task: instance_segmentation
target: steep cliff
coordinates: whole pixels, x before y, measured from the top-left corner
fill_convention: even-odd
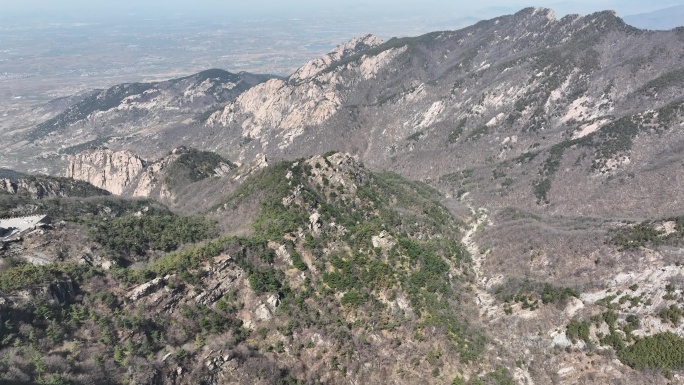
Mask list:
[[[104,148],[89,150],[70,157],[69,165],[66,170],[65,175],[70,178],[85,181],[102,188],[116,195],[152,198],[167,202],[172,203],[178,194],[192,184],[208,178],[235,177],[234,170],[239,166],[223,158],[217,154],[184,147],[178,147],[163,157],[155,161],[147,161],[129,151],[115,151]],[[244,171],[250,173],[249,168]]]
[[[302,66],[289,77],[289,81],[299,82],[311,79],[334,64],[339,62],[352,56],[376,47],[383,43],[381,38],[370,34],[362,37],[352,39],[348,42],[340,45],[321,58],[313,59]]]
[[[284,151],[309,129],[325,125],[337,114],[344,104],[342,90],[363,81],[370,81],[381,68],[386,65],[397,55],[404,51],[404,48],[390,49],[375,55],[366,57],[363,53],[380,45],[381,40],[375,36],[369,35],[362,38],[353,39],[349,42],[341,45],[321,59],[310,61],[293,74],[287,81],[275,79],[249,89],[221,111],[216,112],[207,120],[206,125],[236,126],[240,128],[238,134],[247,145],[253,147],[253,141],[266,148],[276,148]],[[358,55],[364,55],[358,62],[343,63]],[[347,69],[347,71],[335,71],[330,69],[336,65]]]
[[[75,155],[70,161],[65,176],[73,179],[87,181],[93,185],[106,190],[114,194],[121,195],[139,178],[146,166],[146,162],[130,151],[115,151],[108,149],[99,149]]]

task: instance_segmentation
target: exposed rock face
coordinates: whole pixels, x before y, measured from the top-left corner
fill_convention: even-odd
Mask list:
[[[165,283],[167,279],[159,277],[140,285],[135,288],[129,292],[127,296],[130,301],[135,302],[161,288]]]
[[[239,122],[242,128],[241,137],[268,141],[271,135],[276,135],[280,147],[286,147],[297,137],[303,134],[305,125],[314,125],[323,123],[336,113],[341,104],[340,100],[334,91],[335,81],[324,84],[311,84],[307,87],[296,87],[282,80],[274,79],[255,87],[243,94],[233,103],[229,105],[222,111],[215,114],[208,120],[208,124],[230,125]]]
[[[268,243],[268,247],[274,250],[278,258],[287,264],[290,265],[292,264],[292,258],[285,245],[279,244],[272,241]]]
[[[66,153],[73,153],[90,146],[103,145],[113,137],[124,136],[141,129],[147,130],[148,134],[162,129],[167,129],[205,119],[203,113],[235,99],[238,95],[254,85],[274,77],[269,75],[257,75],[244,72],[235,74],[219,69],[210,69],[186,77],[151,83],[126,83],[117,85],[105,90],[97,90],[89,94],[54,117],[38,125],[27,135],[27,139],[41,146],[59,142]],[[84,125],[90,129],[83,130]]]
[[[684,52],[681,31],[641,31],[625,24],[612,12],[601,12],[586,16],[570,15],[557,20],[551,10],[530,8],[457,31],[436,32],[413,38],[393,39],[383,44],[374,36],[360,37],[340,46],[322,58],[307,63],[287,79],[272,79],[248,89],[209,117],[205,125],[192,125],[192,135],[188,135],[189,123],[145,129],[126,127],[127,139],[116,140],[116,146],[134,149],[147,159],[159,157],[180,141],[247,164],[261,154],[273,160],[288,159],[334,150],[352,153],[372,167],[394,170],[413,179],[430,180],[444,192],[502,206],[515,205],[561,213],[602,214],[625,208],[628,215],[643,215],[641,200],[652,185],[663,185],[661,191],[674,191],[675,197],[654,190],[648,195],[665,214],[684,202],[679,183],[675,151],[658,151],[663,148],[675,149],[681,141],[676,131],[684,122],[680,57]],[[139,111],[163,89],[137,90],[131,85],[111,90],[107,95],[126,95],[115,109]],[[186,101],[209,89],[205,79],[194,83]],[[73,124],[62,135],[81,124],[86,128],[95,123],[85,119]],[[653,166],[666,171],[658,174],[648,172]],[[606,179],[630,181],[620,185]]]
[[[252,338],[276,355],[285,368],[337,361],[338,345],[349,339],[348,351],[365,352],[338,380],[366,383],[451,381],[455,375],[482,373],[483,369],[451,359],[454,346],[440,344],[440,329],[421,320],[438,319],[440,311],[477,301],[480,310],[469,308],[491,335],[483,363],[511,367],[518,383],[613,383],[638,384],[663,380],[657,373],[638,374],[614,358],[604,340],[616,325],[623,329],[629,316],[642,315],[641,326],[623,334],[641,336],[669,330],[684,335],[681,325],[664,323],[659,311],[680,304],[682,289],[674,285],[683,274],[680,248],[650,246],[622,253],[605,240],[611,237],[610,218],[634,215],[662,216],[681,213],[684,197],[681,155],[684,114],[681,63],[684,47],[681,32],[652,33],[631,29],[609,12],[557,20],[549,9],[527,9],[517,14],[479,23],[462,31],[436,33],[379,44],[356,41],[306,65],[288,80],[273,80],[253,88],[210,119],[210,125],[196,126],[200,143],[249,160],[246,175],[267,164],[268,160],[334,149],[349,151],[315,156],[282,171],[289,189],[272,203],[298,209],[299,228],[277,236],[266,247],[252,249],[244,243],[219,246],[220,255],[193,268],[202,285],[177,285],[158,278],[127,292],[137,308],[174,316],[181,322],[193,321],[193,313],[178,313],[182,305],[222,309],[221,318],[233,317],[234,335],[243,327],[256,331]],[[372,296],[399,320],[396,326],[376,328],[378,316],[361,325],[364,316],[382,314],[383,306],[332,314],[330,303],[344,298],[351,301],[361,279],[334,289],[336,299],[323,297],[336,284],[331,272],[343,278],[355,269],[355,254],[374,262],[388,265],[387,281],[404,265],[407,269],[392,289]],[[388,168],[428,181],[466,202],[482,203],[492,210],[471,206],[470,228],[461,239],[465,250],[456,247],[456,232],[426,232],[425,228],[459,229],[446,210],[422,201],[436,194],[430,187],[414,182],[395,189],[386,173],[381,180],[357,166],[363,161],[377,168]],[[435,268],[454,282],[467,283],[469,288],[458,301],[433,313],[420,310],[405,288],[421,284],[421,273]],[[181,155],[175,151],[156,163],[142,163],[139,173],[110,166],[114,161],[91,162],[130,182],[116,184],[132,196],[165,190],[162,180]],[[542,293],[530,293],[523,302],[506,302],[495,295],[508,277],[523,277],[583,290],[578,297],[547,304]],[[212,336],[205,347],[197,346],[191,360],[212,371],[222,367],[219,375],[262,373],[218,351],[231,345]],[[598,346],[569,338],[569,320],[589,321],[609,308],[621,314],[613,326],[591,322],[589,336]],[[284,325],[286,313],[296,311],[292,298],[300,300],[302,321],[328,317],[333,328],[300,332],[299,319]],[[320,200],[344,202],[344,210],[359,210],[353,221],[339,222]],[[388,208],[395,205],[398,211],[359,233],[367,217]],[[653,230],[674,241],[680,221],[668,219]],[[281,306],[278,286],[256,292],[254,283],[270,277],[273,284],[286,283]],[[231,165],[211,163],[201,175],[229,176]],[[430,293],[425,298],[449,297],[453,293],[423,281]],[[420,253],[451,263],[444,268],[432,258],[414,264]],[[388,182],[386,196],[365,188]],[[424,250],[406,242],[409,235],[417,242],[427,240]],[[225,207],[214,214],[227,216],[240,210]],[[7,191],[19,189],[17,181],[0,184]],[[180,168],[190,180],[198,167]],[[336,378],[322,376],[315,381],[336,384]],[[402,202],[406,192],[415,192],[417,199]],[[343,373],[321,365],[324,375]],[[230,377],[233,383],[255,383],[244,378]],[[460,203],[445,198],[455,213]],[[299,177],[317,191],[311,195]],[[327,259],[336,254],[354,258]],[[444,245],[440,254],[430,248]],[[400,222],[406,231],[396,231]]]
[[[396,56],[406,48],[391,49],[374,56],[364,56],[363,52],[381,44],[381,40],[374,36],[368,35],[339,46],[323,58],[311,61],[301,68],[286,81],[274,79],[254,87],[242,94],[238,99],[210,117],[207,122],[208,126],[216,125],[229,126],[238,124],[241,128],[241,136],[250,140],[258,139],[263,146],[273,143],[281,150],[288,147],[305,132],[305,127],[322,125],[330,120],[344,104],[342,90],[351,82],[355,82],[359,76],[365,80],[371,79]],[[345,59],[361,55],[360,59],[343,65],[340,63]],[[339,64],[345,71],[329,70]]]
[[[254,312],[255,316],[258,321],[266,321],[272,318],[272,313],[271,311],[266,304],[262,303],[257,306],[257,307]]]
[[[17,185],[14,183],[9,179],[0,179],[0,190],[4,191],[10,194],[15,194],[17,191]]]
[[[319,58],[309,61],[290,76],[290,80],[295,81],[302,81],[314,77],[334,63],[351,56],[378,46],[382,44],[382,40],[378,37],[370,34],[362,37],[355,38],[344,44],[340,44],[333,50],[321,58]]]
[[[363,164],[355,157],[348,153],[335,153],[328,156],[313,156],[305,162],[312,167],[312,175],[316,183],[323,184],[326,179],[331,186],[339,189],[343,194],[347,194],[351,196],[355,195],[360,185],[364,184],[368,177],[367,173],[363,167],[358,167]]]
[[[65,173],[68,177],[93,183],[114,194],[131,197],[151,198],[173,204],[178,197],[179,191],[195,196],[193,191],[188,192],[186,188],[193,183],[209,178],[224,179],[233,181],[267,166],[265,155],[260,157],[238,171],[239,166],[214,153],[188,148],[182,146],[176,148],[165,156],[155,161],[147,161],[129,151],[115,151],[108,149],[99,149],[86,151],[70,158],[69,165]]]
[[[256,159],[254,168],[257,170],[262,169],[268,167],[268,161],[266,156],[262,154],[259,154]]]
[[[322,224],[321,215],[317,212],[313,212],[309,217],[309,228],[313,234],[320,234],[323,223]]]
[[[149,197],[156,187],[156,175],[162,171],[167,162],[160,161],[149,165],[141,174],[133,190],[132,195],[138,197]],[[170,194],[167,189],[163,189],[162,197],[170,197]]]
[[[68,195],[62,191],[60,183],[56,181],[30,181],[26,179],[20,179],[16,184],[15,192],[21,189],[27,190],[34,199],[39,199],[47,197],[62,196]]]
[[[387,233],[384,229],[380,234],[376,236],[372,236],[372,241],[373,247],[379,248],[384,250],[388,250],[392,248],[396,243],[392,236]]]
[[[130,185],[135,181],[145,168],[145,161],[130,151],[115,151],[108,149],[99,149],[92,151],[79,154],[73,157],[70,161],[65,176],[71,178],[86,181],[97,187],[107,190],[114,194],[121,195],[126,189]]]
[[[47,301],[53,302],[61,305],[73,302],[76,296],[76,288],[74,282],[70,280],[59,280],[61,281],[56,281],[48,285],[43,289],[44,297]]]

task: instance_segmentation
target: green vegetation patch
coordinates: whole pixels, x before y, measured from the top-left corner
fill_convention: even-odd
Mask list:
[[[225,108],[222,106],[220,107],[215,107],[207,110],[203,112],[196,116],[195,115],[194,121],[199,124],[203,124],[207,122],[210,117],[214,114],[219,111],[221,111]]]
[[[654,369],[667,370],[684,368],[684,339],[676,334],[670,332],[666,332],[638,339],[634,344],[618,352],[618,356],[622,362],[638,370]]]
[[[181,245],[187,243],[195,243],[216,235],[216,225],[201,217],[182,217],[174,215],[127,215],[122,217],[114,218],[108,221],[90,221],[89,232],[93,240],[101,244],[111,251],[118,255],[126,258],[146,255],[151,249],[166,252],[175,250]]]
[[[524,309],[536,310],[539,306],[539,302],[545,304],[556,303],[566,301],[572,297],[579,298],[579,294],[576,290],[565,287],[560,287],[545,283],[538,282],[528,279],[519,279],[511,278],[505,283],[494,288],[494,293],[497,298],[508,303],[521,303]]]
[[[115,287],[102,286],[112,280],[103,272],[86,265],[45,266],[17,265],[0,273],[1,290],[34,289],[38,286],[52,285],[55,280],[70,280],[76,292],[74,297],[63,303],[45,300],[40,291],[24,303],[10,303],[0,307],[0,318],[4,321],[0,327],[0,347],[5,353],[9,350],[20,353],[11,359],[6,354],[0,362],[0,382],[7,381],[14,383],[11,376],[20,373],[27,383],[64,384],[97,382],[101,383],[112,380],[116,382],[129,376],[144,376],[151,366],[147,364],[168,346],[180,346],[194,339],[196,347],[201,347],[210,335],[220,335],[234,344],[244,340],[248,332],[230,310],[235,304],[228,299],[223,300],[225,310],[193,303],[180,305],[173,317],[160,317],[139,307],[125,306]],[[179,363],[192,357],[193,353],[179,348],[170,359]],[[64,349],[65,355],[53,355],[56,347]],[[107,371],[95,370],[88,372],[83,369],[105,367]],[[88,285],[96,281],[97,290]]]
[[[201,151],[194,149],[182,149],[183,153],[174,161],[170,164],[166,171],[166,177],[165,182],[172,188],[177,188],[215,175],[215,170],[222,165],[226,165],[230,168],[236,167],[233,163],[225,159],[216,153],[207,151]]]
[[[596,149],[596,156],[600,159],[609,159],[618,154],[631,150],[634,139],[642,128],[633,118],[629,117],[619,119],[604,126],[599,130],[583,138],[578,139],[578,143],[582,145],[593,145]]]
[[[406,137],[406,140],[413,141],[415,142],[419,141],[421,136],[425,135],[425,132],[423,131],[417,131],[419,132],[414,132],[414,133]]]
[[[227,208],[241,203],[258,201],[260,213],[253,223],[254,233],[253,240],[264,244],[272,240],[292,245],[287,238],[302,231],[306,233],[303,244],[294,246],[292,262],[307,275],[309,271],[298,254],[304,250],[314,256],[315,270],[323,272],[319,279],[312,276],[312,285],[324,296],[339,295],[339,304],[344,308],[358,312],[359,322],[364,322],[363,314],[382,314],[385,305],[378,299],[386,292],[405,292],[418,318],[416,326],[428,325],[442,329],[464,361],[473,360],[484,349],[485,337],[458,313],[460,279],[449,275],[452,266],[465,266],[469,261],[469,254],[455,239],[459,239],[462,224],[454,219],[446,208],[439,204],[440,193],[423,183],[409,181],[392,172],[359,175],[356,199],[346,199],[345,191],[329,183],[317,184],[312,177],[314,170],[302,160],[273,165],[246,181],[223,206]],[[245,266],[250,276],[250,284],[258,291],[278,292],[285,303],[305,294],[288,286],[284,277],[267,265],[260,265],[256,268]],[[316,234],[309,232],[309,210],[315,207],[323,223],[335,223],[344,227],[344,233],[322,231]],[[394,246],[387,249],[374,248],[371,239],[384,231],[388,239],[394,239]],[[433,234],[433,239],[428,241],[416,239],[419,234]],[[297,197],[285,206],[282,198],[290,196]]]
[[[221,342],[225,353],[266,351],[275,356],[314,348],[313,344],[272,339],[316,332],[329,338],[335,348],[319,354],[341,373],[354,362],[353,352],[363,344],[365,331],[372,329],[391,334],[413,333],[419,340],[434,336],[447,342],[442,354],[462,362],[475,362],[484,350],[487,340],[482,330],[470,323],[469,306],[473,306],[465,296],[471,278],[468,273],[470,256],[459,242],[464,224],[455,219],[439,201],[440,193],[423,183],[408,181],[393,173],[371,173],[359,168],[350,173],[357,188],[350,192],[331,179],[325,184],[307,162],[301,161],[275,164],[251,176],[216,210],[225,215],[238,204],[259,205],[251,236],[215,238],[214,224],[205,218],[176,216],[159,206],[145,206],[141,203],[83,199],[93,205],[81,211],[66,210],[72,215],[83,214],[79,221],[90,228],[92,238],[124,257],[155,253],[155,258],[136,264],[136,268],[114,267],[106,272],[83,264],[76,272],[26,265],[12,265],[0,274],[0,289],[10,291],[43,286],[62,279],[73,279],[77,292],[73,305],[54,304],[0,308],[4,323],[0,329],[0,350],[18,345],[24,355],[37,357],[36,363],[57,346],[89,347],[70,354],[75,363],[107,368],[119,382],[125,372],[131,381],[147,371],[147,363],[164,356],[173,366],[191,367],[203,346]],[[255,296],[277,298],[277,309],[270,308],[272,318],[251,334],[235,316],[245,305],[241,300]],[[125,298],[132,289],[155,278],[161,278],[160,303]],[[228,291],[215,297],[215,279],[225,272],[245,277],[234,281]],[[30,380],[52,375],[33,366],[20,366]],[[152,310],[171,297],[176,301],[169,315]],[[292,266],[279,256],[274,245],[284,245],[291,257]],[[320,228],[310,228],[309,215],[314,210],[320,214]],[[53,373],[69,380],[76,374],[66,367]],[[330,159],[316,168],[327,173],[333,169]],[[381,234],[386,244],[373,246],[372,238]],[[186,295],[191,292],[208,294],[200,301]],[[0,360],[0,373],[12,365]],[[501,373],[483,378],[502,379],[508,378]],[[283,370],[281,378],[295,379]],[[409,306],[399,309],[400,298]],[[191,245],[167,253],[185,243]],[[439,365],[432,374],[439,378]]]
[[[684,312],[681,308],[676,305],[671,305],[670,307],[664,308],[660,311],[658,315],[664,322],[668,322],[677,327],[679,324],[684,314]]]
[[[549,154],[547,159],[542,164],[539,171],[540,177],[541,178],[533,182],[533,191],[538,204],[545,203],[550,203],[548,194],[551,188],[553,180],[557,171],[559,170],[565,150],[572,145],[572,142],[565,141],[551,147],[548,152]]]
[[[573,319],[568,325],[566,331],[567,337],[571,340],[573,344],[577,342],[577,340],[582,340],[586,343],[591,342],[590,335],[590,322],[586,321],[579,321]]]
[[[67,264],[35,265],[27,263],[16,263],[11,266],[0,271],[0,293],[8,293],[16,290],[25,289],[29,289],[42,284],[46,284],[58,279],[69,279],[80,280],[83,276],[88,274],[89,268],[83,265],[73,264]]]
[[[607,243],[617,246],[620,251],[624,251],[641,247],[657,247],[661,245],[681,245],[684,241],[684,216],[679,216],[661,220],[648,220],[629,226],[625,226],[611,229]],[[673,231],[668,234],[663,230],[656,228],[667,222],[673,222],[674,226]]]
[[[454,379],[451,383],[451,385],[514,385],[517,383],[511,373],[506,367],[499,365],[491,372],[481,375],[477,375],[471,376],[470,380],[466,381],[459,376]]]
[[[684,104],[680,101],[675,101],[658,110],[658,118],[662,125],[666,126],[670,126],[676,122],[678,117],[680,117],[684,108]]]
[[[666,73],[650,81],[640,88],[637,92],[647,92],[651,94],[655,94],[665,88],[678,86],[684,83],[684,69],[678,69]]]
[[[3,179],[9,179],[12,181],[16,181],[16,180],[24,177],[27,176],[26,174],[9,169],[4,168],[0,168],[0,178]]]
[[[197,269],[205,262],[224,251],[224,246],[229,240],[229,238],[221,238],[208,242],[204,244],[184,249],[184,250],[169,254],[155,260],[148,268],[148,270],[159,276],[163,276],[171,274],[180,274],[184,271],[188,272]]]
[[[631,227],[614,229],[610,230],[612,234],[609,240],[610,243],[618,247],[620,251],[622,251],[642,247],[649,245],[656,245],[661,243],[664,233],[658,230],[657,231],[651,222],[643,222]]]
[[[535,159],[536,157],[539,153],[537,152],[531,152],[527,151],[518,156],[512,161],[519,164],[523,164],[528,163]]]
[[[406,140],[411,141],[417,141],[425,134],[424,131],[420,130],[422,131],[418,131],[410,135],[406,138]]]
[[[467,118],[463,118],[457,123],[455,128],[454,129],[449,135],[446,141],[450,144],[452,144],[458,141],[458,140],[462,135],[464,131],[467,122]]]
[[[597,314],[591,317],[590,321],[573,319],[567,326],[566,333],[573,343],[582,340],[590,346],[597,342],[602,345],[612,348],[621,362],[638,370],[662,370],[667,377],[670,370],[684,369],[684,339],[678,335],[670,332],[665,332],[643,337],[636,336],[632,333],[642,325],[638,315],[630,314],[623,318],[619,313],[613,310],[609,310],[601,314]],[[672,322],[675,326],[680,322],[683,311],[678,306],[673,305],[662,310],[659,315],[666,322]],[[604,322],[608,327],[608,334],[597,333],[598,341],[593,341],[590,335],[590,328],[592,322],[599,329]]]
[[[476,128],[469,132],[465,140],[468,141],[472,141],[477,140],[481,138],[485,135],[489,133],[489,129],[486,125],[482,125],[482,126]]]

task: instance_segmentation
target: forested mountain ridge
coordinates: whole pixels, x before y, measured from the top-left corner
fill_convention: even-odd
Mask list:
[[[115,210],[98,210],[73,224],[61,225],[4,251],[0,283],[2,295],[2,351],[9,358],[2,362],[3,379],[20,382],[38,378],[75,383],[290,383],[313,382],[344,383],[349,378],[370,383],[394,378],[422,382],[441,377],[450,379],[469,367],[485,373],[488,367],[474,364],[481,358],[488,340],[469,310],[475,306],[467,285],[472,279],[469,254],[460,244],[464,223],[439,202],[439,193],[419,182],[410,182],[392,173],[373,174],[350,156],[337,153],[273,165],[258,172],[201,217],[180,217],[146,202],[86,199],[80,206],[119,207]],[[62,262],[39,266],[24,262],[38,239],[44,244],[61,244],[60,234],[69,231],[79,234],[70,247],[87,246],[89,256],[79,264],[77,250],[65,251]],[[224,218],[246,210],[251,230],[243,236],[216,235],[228,225]],[[70,218],[76,208],[65,201],[53,219]],[[66,343],[69,360],[58,351]],[[417,363],[412,369],[404,366],[410,359]],[[23,359],[30,352],[33,362]]]

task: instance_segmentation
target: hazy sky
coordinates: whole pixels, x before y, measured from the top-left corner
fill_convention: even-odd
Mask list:
[[[133,17],[153,17],[157,15],[177,15],[225,17],[238,16],[260,16],[267,17],[273,15],[289,16],[336,13],[346,15],[362,13],[382,13],[387,14],[416,13],[427,15],[491,17],[502,13],[507,13],[529,6],[542,6],[554,9],[559,16],[568,13],[588,13],[600,10],[611,9],[616,10],[620,16],[651,11],[673,5],[684,5],[684,0],[592,0],[569,1],[553,0],[490,0],[468,1],[438,0],[277,0],[84,0],[0,0],[0,15],[6,17],[19,14],[26,15],[80,18],[103,18],[126,15]]]

